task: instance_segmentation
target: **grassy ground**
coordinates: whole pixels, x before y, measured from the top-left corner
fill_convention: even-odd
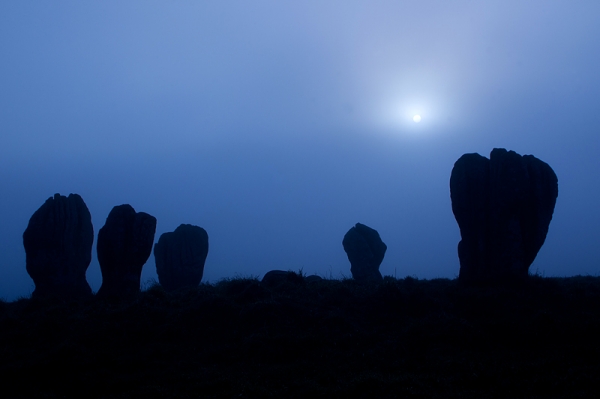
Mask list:
[[[169,294],[156,285],[130,301],[91,300],[86,302],[43,301],[24,299],[10,303],[0,302],[0,393],[1,397],[46,398],[123,398],[146,397],[179,398],[213,397],[258,398],[404,397],[411,398],[591,398],[600,395],[600,279],[595,277],[551,278],[535,277],[516,285],[464,287],[454,280],[385,279],[381,284],[359,284],[352,280],[326,280],[308,283],[299,274],[290,273],[287,280],[268,288],[254,279],[236,279]]]

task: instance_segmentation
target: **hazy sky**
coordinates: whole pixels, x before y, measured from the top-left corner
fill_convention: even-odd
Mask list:
[[[238,276],[261,276],[270,269],[291,269],[333,278],[352,275],[341,241],[346,231],[359,221],[377,230],[389,248],[380,269],[383,275],[455,278],[460,270],[456,247],[461,235],[450,208],[449,179],[453,164],[463,153],[478,152],[486,157],[495,146],[534,155],[552,166],[559,179],[559,195],[546,242],[530,270],[548,276],[599,275],[600,259],[600,1],[349,1],[146,1],[1,1],[0,11],[0,298],[11,300],[32,293],[33,282],[26,273],[22,235],[32,214],[54,193],[80,193],[91,212],[96,235],[113,206],[127,203],[158,218],[156,237],[187,222],[207,229],[210,245],[203,282]],[[94,241],[93,258],[87,277],[94,292],[100,287],[101,278]],[[156,277],[153,254],[143,270],[143,281]],[[417,113],[423,118],[417,125],[411,118]]]

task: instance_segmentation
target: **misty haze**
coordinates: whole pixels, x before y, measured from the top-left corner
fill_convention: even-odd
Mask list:
[[[174,5],[127,2],[119,5],[70,3],[25,5],[4,3],[0,14],[1,82],[0,100],[2,211],[0,234],[0,296],[8,300],[31,294],[34,285],[26,272],[22,235],[32,214],[53,193],[82,195],[90,211],[95,232],[102,227],[113,205],[128,204],[157,218],[156,238],[184,223],[202,226],[212,238],[203,281],[239,276],[261,276],[271,269],[296,270],[336,278],[349,276],[348,261],[339,241],[357,221],[377,229],[389,248],[381,267],[382,275],[455,278],[459,272],[456,247],[461,235],[451,210],[448,181],[454,163],[464,152],[488,155],[494,147],[534,155],[551,165],[560,180],[560,192],[548,237],[530,270],[545,276],[597,275],[600,256],[596,228],[600,220],[598,113],[597,108],[599,54],[597,6],[586,4],[505,3],[427,2],[411,5],[388,2],[309,2],[290,6],[267,1],[252,5],[239,2],[216,5],[182,2]],[[99,289],[102,279],[95,254],[86,276],[94,292]],[[157,280],[152,256],[144,267],[142,281]]]
[[[433,317],[436,328],[450,328],[455,337],[477,337],[476,331],[494,331],[492,324],[515,311],[510,325],[532,322],[523,330],[530,339],[548,326],[574,324],[574,330],[552,338],[591,334],[598,312],[583,296],[597,300],[596,279],[600,270],[600,152],[598,99],[600,94],[600,3],[528,1],[309,1],[132,2],[3,2],[0,6],[0,220],[0,324],[18,331],[14,319],[33,332],[45,330],[44,322],[26,318],[31,312],[46,321],[37,301],[59,287],[48,285],[46,249],[54,231],[41,221],[57,209],[71,209],[78,224],[76,248],[68,254],[79,268],[68,291],[86,299],[74,306],[75,318],[112,321],[113,310],[130,316],[146,311],[154,317],[138,323],[152,329],[165,323],[159,306],[175,306],[187,315],[217,302],[217,310],[241,317],[241,330],[226,334],[233,325],[214,310],[207,317],[223,337],[258,340],[252,311],[265,318],[268,341],[284,335],[310,352],[311,323],[333,325],[324,342],[333,345],[340,330],[371,322],[391,328],[359,330],[372,340],[414,339]],[[268,315],[284,318],[301,314],[297,335],[273,333]],[[517,285],[517,300],[504,288],[460,290],[460,282],[487,284],[500,279]],[[551,308],[556,298],[589,313],[592,326],[579,323],[566,309]],[[92,323],[78,330],[77,345],[97,339],[93,328],[112,334]],[[348,317],[363,300],[369,305],[386,298],[397,298],[371,315],[363,309]],[[414,321],[415,331],[387,324],[396,311]],[[475,304],[483,295],[482,303],[498,309],[491,322]],[[179,276],[169,265],[194,264]],[[576,351],[564,345],[561,350],[576,364]],[[343,308],[339,326],[329,306]],[[383,357],[388,349],[359,347]],[[52,301],[56,315],[69,312]],[[237,353],[238,346],[225,347],[222,353]],[[598,370],[592,361],[581,373]],[[285,301],[300,300],[299,309]],[[187,335],[171,335],[189,343]],[[19,360],[21,351],[7,352]],[[414,315],[404,305],[415,304]]]

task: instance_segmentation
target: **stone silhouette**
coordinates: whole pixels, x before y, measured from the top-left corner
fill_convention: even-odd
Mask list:
[[[129,296],[138,293],[140,288],[141,271],[152,250],[156,226],[156,218],[144,212],[137,212],[129,204],[113,207],[98,235],[97,250],[98,259],[102,274],[103,282],[98,292],[98,296]]]
[[[323,281],[323,279],[321,276],[315,275],[310,275],[305,277],[305,281],[308,283],[311,283]]]
[[[158,242],[154,247],[154,254],[159,283],[168,291],[175,290],[184,287],[191,287],[198,286],[201,281],[203,274],[205,262],[208,252],[209,247],[208,240],[208,234],[203,228],[188,224],[181,224],[172,232],[162,234]]]
[[[261,283],[268,287],[274,287],[284,283],[301,284],[305,281],[304,280],[301,274],[290,271],[276,270],[272,270],[264,274]]]
[[[493,149],[488,159],[478,154],[465,154],[458,159],[453,168],[450,180],[450,186],[452,209],[459,226],[462,238],[458,246],[460,265],[459,280],[470,281],[514,279],[527,277],[529,268],[545,240],[558,194],[558,180],[552,168],[547,164],[531,155],[522,156],[514,152],[503,149]]]
[[[351,272],[354,279],[361,281],[382,281],[382,276],[379,270],[379,266],[383,260],[387,248],[386,244],[382,241],[377,231],[360,223],[358,223],[345,234],[342,244],[345,251],[351,264]]]
[[[49,296],[72,297],[91,296],[92,292],[86,278],[86,271],[91,261],[94,233],[89,210],[81,197],[76,194],[71,194],[67,197],[58,194],[51,197],[33,214],[23,235],[23,242],[26,255],[26,270],[35,283],[35,289],[31,297],[45,297]]]

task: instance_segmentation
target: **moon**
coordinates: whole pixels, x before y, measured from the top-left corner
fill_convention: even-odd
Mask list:
[[[421,120],[421,116],[417,114],[418,115],[414,115],[413,117],[413,121],[416,123],[419,123]]]

